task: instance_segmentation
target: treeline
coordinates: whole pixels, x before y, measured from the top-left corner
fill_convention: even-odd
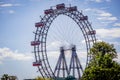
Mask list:
[[[17,76],[16,76],[5,74],[4,73],[0,79],[1,80],[18,80]]]

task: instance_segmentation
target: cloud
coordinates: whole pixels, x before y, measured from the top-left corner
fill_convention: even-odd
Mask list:
[[[105,20],[110,21],[114,21],[118,20],[117,17],[99,17],[96,19],[100,20],[104,20],[105,22]]]
[[[103,26],[101,27],[105,26],[103,27],[108,26],[112,24],[119,19],[117,17],[112,15],[112,13],[108,12],[103,9],[92,8],[88,8],[84,10],[89,13],[91,12],[91,15],[95,17],[96,19],[97,21],[98,19],[97,23],[98,21],[97,25],[99,26]]]
[[[117,58],[113,59],[116,61],[119,63],[120,63],[120,53],[117,53]]]
[[[28,61],[33,59],[33,56],[30,54],[24,53],[20,53],[16,50],[17,51],[12,51],[11,49],[7,48],[0,48],[0,63],[2,63],[2,61],[6,59],[10,59],[20,61]]]
[[[86,0],[89,2],[94,2],[98,3],[107,2],[111,2],[111,0]]]
[[[95,16],[96,14],[97,19],[100,20],[108,20],[111,21],[109,20],[114,21],[118,20],[117,17],[113,16],[112,14],[101,9],[92,8],[88,8],[84,10],[88,12],[90,11],[94,13]]]
[[[1,10],[0,13],[4,14],[8,13],[9,14],[14,14],[16,12],[13,10]]]
[[[1,3],[0,6],[1,10],[0,13],[7,13],[12,14],[16,12],[13,10],[7,9],[3,9],[6,8],[12,7],[21,6],[21,4],[17,4],[16,2],[16,4],[6,3]]]
[[[20,4],[15,4],[7,3],[3,3],[5,4],[0,4],[0,7],[9,7],[16,6],[20,6]]]
[[[9,7],[13,6],[13,4],[1,4],[0,7]]]
[[[70,44],[70,43],[66,41],[62,41],[62,43],[60,40],[56,41],[58,40],[49,42],[49,44],[47,44],[47,49],[49,50],[53,50],[51,51],[55,50],[59,50],[61,46],[62,47],[65,47],[67,49],[68,47],[69,49],[72,44]]]
[[[112,14],[107,12],[103,12],[99,15],[103,17],[108,17],[112,16]]]
[[[82,40],[81,43],[84,44],[85,44],[85,40]]]
[[[120,26],[120,23],[116,23],[112,26]]]
[[[103,38],[108,38],[106,37],[115,38],[120,38],[120,28],[114,28],[106,29],[102,28],[104,29],[96,29],[97,35]]]
[[[114,21],[119,20],[116,18],[118,17],[112,16],[112,14],[103,10],[95,9],[94,8],[94,13],[95,11],[97,15],[97,19],[103,21]]]
[[[89,0],[92,1],[99,3],[103,1],[101,0]]]

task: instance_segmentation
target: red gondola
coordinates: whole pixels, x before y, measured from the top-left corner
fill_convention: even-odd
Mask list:
[[[40,45],[40,41],[32,41],[31,44],[31,46]]]
[[[44,23],[42,22],[37,22],[39,23],[35,23],[35,27],[40,27],[44,26]]]
[[[49,14],[54,13],[53,9],[49,9],[44,11],[45,14]]]
[[[77,7],[75,6],[73,7],[69,7],[68,10],[71,11],[77,11]]]
[[[65,8],[65,4],[64,3],[56,5],[56,9],[64,9]]]
[[[33,66],[41,66],[41,64],[42,66],[41,61],[37,62],[33,62]]]

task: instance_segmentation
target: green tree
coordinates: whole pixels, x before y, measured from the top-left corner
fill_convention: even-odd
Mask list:
[[[10,76],[7,74],[3,74],[3,77],[2,75],[1,80],[17,80],[17,76]]]
[[[8,74],[3,74],[2,78],[0,79],[3,80],[8,80],[9,78]]]
[[[36,80],[54,80],[51,78],[44,78],[38,76],[38,77],[34,79]]]
[[[95,42],[93,46],[90,50],[90,54],[92,54],[94,56],[101,56],[99,55],[104,56],[105,54],[109,54],[110,55],[112,59],[117,57],[117,54],[116,49],[115,49],[113,44],[111,44],[104,42],[96,42],[96,44]]]
[[[38,76],[36,79],[37,80],[46,80],[43,78]]]
[[[86,68],[84,72],[81,80],[120,80],[120,64],[119,64],[116,62],[112,60],[117,57],[117,53],[115,48],[114,47],[114,46],[104,42],[97,42],[97,44],[96,42],[90,50],[90,54],[94,57],[93,58],[90,62],[87,68]]]

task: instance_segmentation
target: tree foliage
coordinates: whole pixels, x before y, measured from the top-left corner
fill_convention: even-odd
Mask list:
[[[114,47],[114,46],[104,42],[97,42],[97,44],[96,42],[90,50],[90,54],[94,57],[93,58],[90,62],[87,68],[86,68],[84,72],[81,80],[120,80],[120,64],[119,64],[116,62],[112,60],[117,57],[117,53],[115,48]]]
[[[9,78],[8,74],[3,74],[2,78],[0,79],[3,80],[8,80]]]
[[[38,76],[35,80],[54,80],[51,78],[43,78]]]
[[[0,80],[17,80],[17,76],[10,76],[7,74],[3,74]]]
[[[117,57],[117,54],[116,49],[115,49],[113,44],[111,44],[104,42],[96,42],[96,44],[95,42],[93,46],[90,50],[90,54],[92,54],[94,56],[99,56],[99,55],[103,56],[107,54],[109,54],[112,59]]]

